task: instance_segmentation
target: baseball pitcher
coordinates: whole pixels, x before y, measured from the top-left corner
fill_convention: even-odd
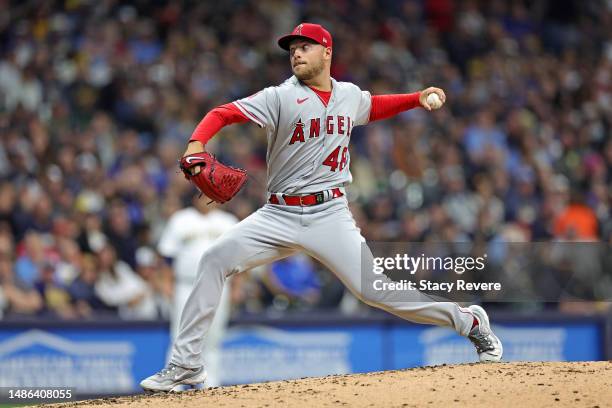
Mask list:
[[[184,308],[169,364],[159,372],[143,380],[140,385],[147,391],[171,391],[204,383],[207,378],[202,359],[202,340],[209,329],[226,280],[229,276],[291,255],[299,251],[314,257],[331,270],[360,300],[413,322],[451,327],[474,344],[481,361],[499,361],[502,356],[502,343],[491,331],[487,314],[479,305],[463,308],[452,302],[394,302],[368,298],[362,289],[361,274],[362,266],[361,247],[364,240],[350,212],[345,195],[345,188],[352,180],[348,147],[353,129],[371,122],[391,117],[405,110],[422,107],[429,111],[439,107],[446,101],[442,89],[431,87],[413,94],[373,95],[353,84],[334,80],[330,74],[333,46],[331,34],[320,25],[303,23],[278,41],[279,46],[288,51],[293,76],[280,85],[266,88],[253,95],[216,108],[207,114],[194,131],[180,165],[187,177],[211,199],[221,202],[229,200],[244,184],[245,174],[240,170],[223,166],[204,151],[205,143],[223,127],[231,124],[251,121],[266,130],[268,143],[267,156],[267,203],[228,231],[203,253],[198,266],[198,275]]]

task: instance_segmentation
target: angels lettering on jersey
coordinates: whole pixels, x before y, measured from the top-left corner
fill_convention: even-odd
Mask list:
[[[289,142],[289,146],[297,142],[304,143],[306,140],[306,133],[308,139],[320,137],[321,131],[321,123],[324,123],[325,136],[333,136],[350,137],[353,122],[349,116],[337,115],[335,116],[327,116],[324,121],[320,118],[313,118],[302,122],[301,118],[295,123],[292,135]],[[304,128],[308,125],[306,129]]]

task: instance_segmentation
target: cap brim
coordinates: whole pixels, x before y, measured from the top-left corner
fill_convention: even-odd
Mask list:
[[[282,37],[278,39],[278,45],[283,49],[289,51],[289,47],[292,40],[297,39],[302,39],[311,41],[315,43],[319,43],[318,42],[309,37],[304,36],[300,35],[291,35],[291,34]]]

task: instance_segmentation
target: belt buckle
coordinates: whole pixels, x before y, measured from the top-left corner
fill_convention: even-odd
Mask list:
[[[306,197],[310,196],[308,195],[299,195],[299,202],[301,207],[310,205],[305,203],[304,203],[303,199]]]

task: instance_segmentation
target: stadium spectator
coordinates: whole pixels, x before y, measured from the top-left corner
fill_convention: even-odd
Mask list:
[[[95,287],[98,277],[98,267],[94,255],[85,255],[82,260],[78,276],[72,281],[68,287],[68,291],[74,308],[79,317],[84,318],[93,318],[99,315],[108,315],[112,308],[105,305],[104,303],[96,293]]]
[[[169,319],[172,313],[173,306],[172,302],[174,294],[174,281],[171,270],[158,254],[152,248],[146,247],[139,247],[135,255],[137,267],[136,272],[149,286],[152,290],[158,316],[165,319]]]
[[[2,295],[1,293],[3,314],[6,316],[26,316],[35,315],[43,308],[43,300],[36,290],[20,281],[18,277],[14,275],[13,263],[10,255],[0,252],[0,286],[2,289]]]
[[[50,263],[43,263],[40,268],[40,273],[39,277],[34,284],[34,287],[43,300],[43,308],[40,313],[46,317],[58,317],[66,319],[71,319],[77,317],[76,312],[72,306],[70,295],[67,289],[59,280],[56,275],[56,271],[54,265]]]
[[[127,263],[117,259],[117,255],[114,249],[111,245],[107,244],[101,248],[97,255],[97,263],[101,274],[95,284],[95,294],[108,306],[117,308],[120,317],[124,319],[156,319],[158,314],[152,289],[146,283],[141,277],[137,275]]]

